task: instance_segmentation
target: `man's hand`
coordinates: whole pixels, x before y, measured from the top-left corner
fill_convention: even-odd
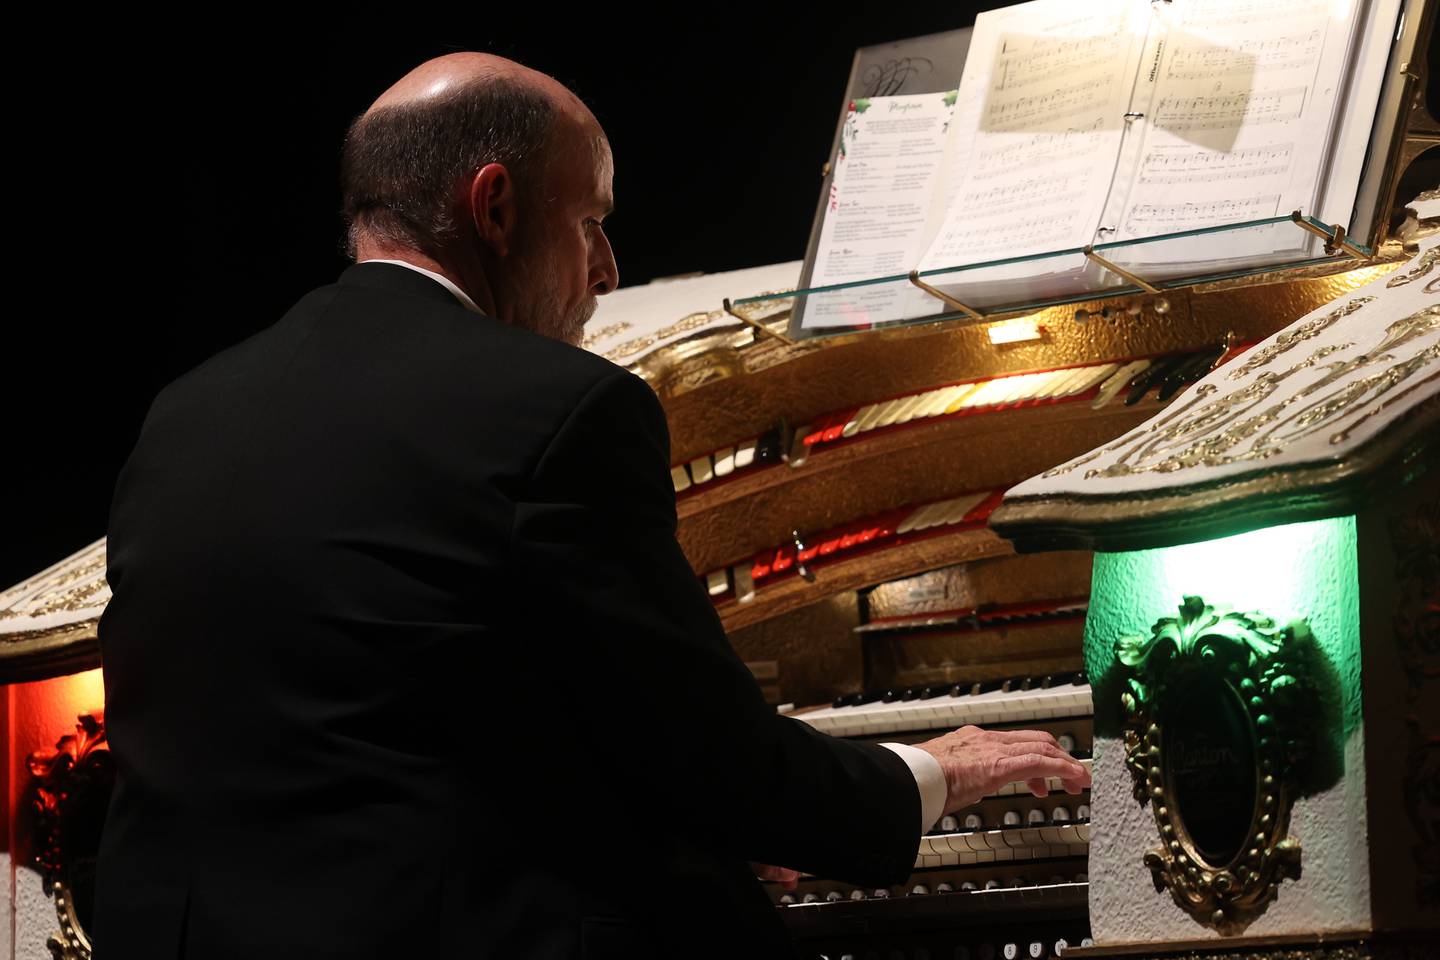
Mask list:
[[[782,889],[789,891],[794,890],[800,875],[798,871],[787,868],[751,862],[751,866],[757,877],[763,881],[776,882],[782,885]]]
[[[934,756],[940,764],[946,780],[948,792],[944,813],[952,813],[976,802],[1012,781],[1024,781],[1036,797],[1047,795],[1046,778],[1059,777],[1068,793],[1074,794],[1091,785],[1090,773],[1081,764],[1059,747],[1051,734],[1041,730],[987,731],[974,726],[965,726],[953,732],[916,746]]]

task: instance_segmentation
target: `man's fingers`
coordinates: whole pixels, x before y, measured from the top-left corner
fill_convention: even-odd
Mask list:
[[[1027,781],[1027,786],[1035,797],[1042,798],[1047,796],[1049,792],[1047,779],[1042,778],[1032,778]]]
[[[1000,743],[1007,744],[1038,742],[1056,744],[1055,737],[1047,731],[1035,730],[992,730],[987,732],[990,737]]]
[[[1013,756],[1018,755],[1035,754],[1068,760],[1077,763],[1068,753],[1052,742],[1036,742],[1032,741],[1001,744],[998,751],[1004,754]]]
[[[1006,781],[1042,779],[1053,777],[1089,785],[1089,772],[1073,758],[1052,756],[1039,752],[1030,752],[1001,757],[997,763],[997,771]]]
[[[798,879],[800,873],[793,869],[764,864],[751,864],[757,876],[763,880],[782,883],[789,883],[792,887]]]

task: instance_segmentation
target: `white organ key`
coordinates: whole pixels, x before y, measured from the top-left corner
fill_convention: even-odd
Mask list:
[[[1088,684],[1063,683],[1050,688],[1025,691],[1007,691],[997,689],[978,694],[946,695],[924,701],[873,702],[857,706],[829,707],[797,715],[800,719],[825,732],[841,736],[927,730],[1043,717],[1080,716],[1094,714]],[[1014,792],[1029,792],[1021,783]],[[1089,760],[1080,762],[1088,767]]]
[[[982,493],[964,496],[951,500],[951,506],[942,522],[947,525],[958,523],[983,501],[988,494]]]
[[[896,529],[896,534],[903,534],[919,528],[919,524],[934,512],[937,505],[932,504],[918,508],[907,517]]]
[[[694,482],[700,484],[707,482],[713,478],[713,465],[709,455],[704,455],[691,461],[689,465],[690,473]]]
[[[746,603],[753,601],[755,594],[755,587],[750,565],[746,564],[739,564],[732,568],[732,576],[737,602]]]
[[[691,485],[691,479],[684,465],[672,467],[671,472],[672,482],[674,489],[677,493],[689,488]]]
[[[1108,404],[1119,393],[1139,374],[1148,368],[1153,361],[1148,359],[1141,359],[1124,365],[1104,381],[1098,394],[1092,404],[1093,408],[1098,409]]]
[[[954,394],[944,410],[946,414],[954,413],[964,409],[969,398],[981,388],[981,383],[972,382],[958,386]]]
[[[1105,380],[1119,368],[1119,364],[1110,363],[1087,368],[1087,375],[1076,384],[1072,384],[1067,396],[1075,395],[1086,392],[1097,384]]]
[[[917,532],[938,525],[943,519],[949,509],[950,501],[940,501],[923,508],[923,516],[918,518],[913,528]]]
[[[917,413],[915,419],[930,418],[938,415],[944,411],[953,397],[958,393],[958,387],[943,387],[931,392],[930,397]]]
[[[879,422],[887,407],[892,401],[882,401],[862,409],[858,422],[858,432],[862,433],[874,429]]]
[[[883,402],[874,417],[874,421],[867,430],[891,425],[902,406],[908,401],[909,397],[902,397]]]
[[[1045,384],[1043,390],[1037,392],[1035,400],[1053,399],[1067,395],[1071,385],[1087,376],[1088,372],[1087,368],[1071,368],[1059,371]]]
[[[1052,372],[1025,374],[1004,378],[1005,389],[1000,395],[996,402],[1003,404],[1013,403],[1022,400],[1031,398],[1037,390],[1043,389],[1053,376]]]
[[[714,472],[716,477],[727,476],[735,470],[735,447],[727,447],[715,453],[714,460]]]
[[[734,469],[744,469],[753,464],[757,445],[756,440],[751,439],[743,442],[737,446],[734,461]]]
[[[716,596],[724,594],[729,586],[726,570],[722,569],[707,574],[707,589],[710,596]]]
[[[1012,384],[1005,382],[1010,378],[1003,378],[988,381],[969,399],[968,408],[981,408],[997,404],[1004,395],[1009,392]]]
[[[908,397],[898,410],[892,422],[894,424],[904,424],[913,418],[915,412],[926,399],[926,394],[915,394]]]

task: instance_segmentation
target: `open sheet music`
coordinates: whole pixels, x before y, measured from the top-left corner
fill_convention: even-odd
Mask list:
[[[1019,299],[1062,294],[1099,270],[1080,254],[1029,261],[1022,259],[1103,243],[1276,217],[1298,209],[1348,222],[1364,141],[1341,130],[1346,110],[1372,110],[1384,58],[1357,56],[1365,24],[1393,25],[1401,0],[1033,0],[977,16],[958,89],[945,98],[879,97],[851,104],[806,282],[812,287],[932,270],[928,282],[980,310]],[[1131,249],[1158,279],[1206,268],[1283,262],[1304,237],[1290,224]],[[943,307],[905,282],[891,282],[806,298],[797,314],[804,328],[865,325],[936,315]],[[914,118],[904,130],[888,120],[901,112]],[[976,263],[984,268],[945,273]]]

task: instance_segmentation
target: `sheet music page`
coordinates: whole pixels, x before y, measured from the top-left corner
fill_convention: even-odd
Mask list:
[[[1166,38],[1138,152],[1136,168],[1118,226],[1118,239],[1129,239],[1283,215],[1295,209],[1314,210],[1345,66],[1356,4],[1345,0],[1178,0],[1155,11],[1166,23]],[[1244,255],[1250,245],[1239,235],[1218,238],[1230,255]]]
[[[928,215],[956,97],[953,92],[854,100],[845,121],[810,286],[815,287],[906,273],[914,266],[923,250]],[[938,311],[933,301],[908,284],[893,283],[832,294],[811,295],[804,300],[804,327],[861,325],[901,319],[910,300],[934,313]]]
[[[977,16],[946,156],[944,217],[921,264],[926,270],[1080,246],[1090,241],[1110,185],[1139,54],[1149,23],[1149,5],[1131,0],[1035,0]]]

